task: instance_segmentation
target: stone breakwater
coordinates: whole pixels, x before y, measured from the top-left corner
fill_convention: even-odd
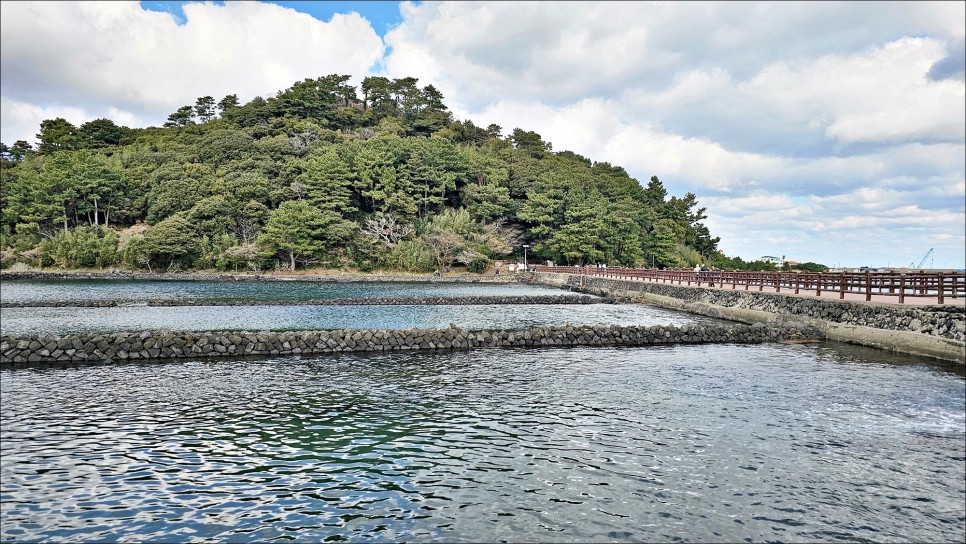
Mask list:
[[[614,300],[587,295],[529,295],[527,296],[469,296],[447,297],[416,297],[350,298],[300,300],[154,300],[141,301],[105,300],[0,302],[0,308],[59,307],[103,307],[136,306],[168,307],[181,306],[300,306],[315,305],[322,306],[345,305],[513,305],[585,304],[614,303]]]
[[[0,365],[11,366],[50,363],[95,363],[132,360],[262,355],[267,356],[348,352],[421,350],[462,350],[478,348],[507,348],[569,346],[637,346],[715,343],[762,343],[803,337],[803,332],[794,328],[757,325],[660,326],[641,327],[603,326],[581,326],[537,327],[515,330],[469,330],[457,327],[396,330],[352,329],[303,331],[234,331],[188,332],[155,331],[67,336],[45,335],[0,337]]]
[[[748,323],[761,322],[767,323],[804,324],[820,330],[825,338],[907,353],[930,356],[962,363],[966,361],[966,307],[945,305],[913,306],[820,299],[781,293],[709,288],[570,275],[537,273],[536,282],[622,300],[640,300],[664,307]]]

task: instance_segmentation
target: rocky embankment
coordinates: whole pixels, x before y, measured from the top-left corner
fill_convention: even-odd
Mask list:
[[[267,356],[345,352],[421,350],[462,350],[480,348],[499,348],[597,346],[641,346],[675,344],[732,343],[761,343],[806,337],[809,333],[787,327],[756,325],[652,326],[648,327],[586,326],[535,327],[518,330],[469,330],[457,327],[401,330],[352,329],[304,331],[236,331],[190,332],[154,331],[85,335],[59,336],[49,335],[0,337],[0,365],[21,366],[36,364],[91,363],[132,360],[260,355]]]
[[[667,308],[746,323],[764,323],[811,327],[820,331],[824,338],[917,355],[923,355],[966,364],[966,307],[949,305],[914,306],[821,299],[787,294],[698,287],[549,273],[537,273],[536,283],[622,300],[642,301]]]

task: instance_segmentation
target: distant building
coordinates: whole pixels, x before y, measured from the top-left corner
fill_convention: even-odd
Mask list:
[[[781,258],[773,256],[763,256],[758,259],[764,262],[773,264],[779,267],[784,265],[785,261],[783,255]]]

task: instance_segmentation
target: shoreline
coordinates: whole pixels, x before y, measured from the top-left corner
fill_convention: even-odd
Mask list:
[[[345,273],[320,272],[288,273],[243,274],[209,272],[159,273],[108,270],[104,271],[15,271],[0,270],[0,281],[7,280],[130,280],[153,281],[222,281],[226,282],[247,281],[305,281],[328,282],[401,282],[424,283],[528,283],[531,278],[529,274],[503,275],[498,276],[458,272],[453,272],[438,276],[431,274],[368,274],[355,272]]]
[[[936,305],[926,306],[887,304],[795,296],[787,293],[730,290],[595,277],[591,278],[562,273],[537,273],[534,283],[619,299],[627,298],[669,309],[743,323],[788,324],[820,331],[821,338],[914,355],[931,357],[964,365],[966,361],[966,322],[963,318],[966,311],[962,305]]]

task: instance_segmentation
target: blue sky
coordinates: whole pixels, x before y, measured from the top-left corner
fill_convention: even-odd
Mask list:
[[[752,259],[768,254],[838,266],[904,266],[934,247],[933,266],[964,268],[966,253],[966,2],[242,2],[1,2],[2,141],[33,140],[42,119],[63,117],[76,124],[101,116],[129,126],[159,126],[171,112],[203,95],[238,94],[242,101],[273,94],[299,80],[334,73],[351,74],[356,85],[366,76],[415,77],[440,89],[456,118],[538,132],[558,151],[571,150],[592,159],[620,165],[641,182],[658,175],[673,196],[692,191],[708,210],[707,224],[727,254]]]
[[[339,13],[356,12],[365,16],[371,23],[374,29],[380,36],[384,36],[389,29],[402,21],[399,8],[399,2],[371,0],[373,1],[272,1],[271,3],[309,14],[322,21],[329,21],[334,14]],[[143,8],[154,11],[169,13],[175,16],[182,25],[185,21],[182,5],[191,2],[175,1],[141,1],[140,4]],[[217,5],[223,5],[225,2],[212,2]]]

